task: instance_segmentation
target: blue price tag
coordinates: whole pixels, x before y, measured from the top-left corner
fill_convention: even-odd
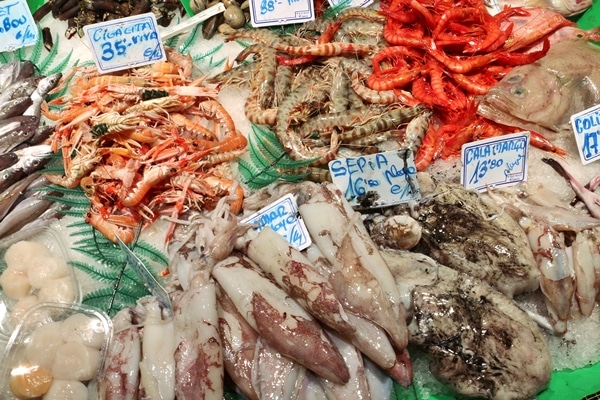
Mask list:
[[[313,0],[250,0],[249,5],[252,26],[257,27],[301,23],[314,20],[315,16]]]
[[[530,132],[521,132],[463,144],[461,151],[462,170],[461,179],[461,184],[467,189],[485,190],[488,186],[508,186],[526,180],[527,173]]]
[[[416,177],[417,171],[414,163],[414,159],[411,151],[405,149],[398,151],[385,152],[366,156],[335,159],[328,164],[334,184],[344,193],[345,197],[353,206],[372,207],[377,207],[402,203],[420,198],[420,191]]]
[[[9,51],[13,51],[18,48],[29,46],[35,44],[38,38],[38,30],[30,10],[27,4],[26,0],[0,1],[0,43],[3,43],[0,47],[0,52]]]
[[[142,66],[166,59],[157,23],[154,13],[145,13],[140,15],[102,22],[83,27],[84,32],[90,44],[92,53],[100,73],[104,73]]]
[[[282,236],[294,247],[299,250],[307,248],[311,243],[310,236],[302,219],[300,218],[295,198],[292,194],[288,194],[266,207],[260,210],[256,213],[241,221],[242,223],[254,225],[256,226],[255,230],[259,232],[267,226]]]
[[[573,115],[570,120],[573,129],[581,160],[584,165],[600,159],[600,105],[598,105]]]

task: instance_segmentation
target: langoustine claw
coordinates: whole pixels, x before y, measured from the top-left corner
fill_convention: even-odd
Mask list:
[[[238,310],[252,327],[275,349],[325,378],[338,383],[348,382],[349,372],[340,353],[314,318],[284,292],[261,273],[256,265],[244,255],[235,254],[213,266],[212,274],[222,288],[230,297]]]

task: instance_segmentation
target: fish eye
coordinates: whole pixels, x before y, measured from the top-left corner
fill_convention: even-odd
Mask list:
[[[527,94],[527,92],[524,88],[520,87],[515,87],[510,90],[511,94],[512,94],[515,96],[519,97],[523,96]]]
[[[514,75],[509,77],[508,77],[506,81],[509,83],[517,83],[521,81],[522,80],[522,76],[520,75]]]

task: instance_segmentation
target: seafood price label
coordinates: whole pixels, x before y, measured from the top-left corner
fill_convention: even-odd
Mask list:
[[[0,47],[0,52],[13,51],[19,48],[29,46],[35,44],[38,38],[38,29],[35,24],[32,14],[27,4],[26,0],[5,1],[0,1],[0,43],[3,43]]]
[[[250,0],[249,5],[251,23],[253,27],[259,27],[288,24],[304,23],[315,19],[314,5],[312,0]]]
[[[461,183],[466,189],[484,190],[490,186],[504,186],[513,185],[526,180],[527,174],[530,133],[526,131],[468,143],[463,145],[461,151],[462,170]]]
[[[585,165],[597,160],[600,158],[600,105],[598,105],[573,115],[570,119],[582,163]]]
[[[291,193],[282,197],[275,202],[263,208],[240,222],[256,226],[254,230],[258,232],[262,231],[265,227],[269,227],[282,236],[296,249],[302,250],[308,247],[312,242],[310,236],[304,223],[299,214],[296,199]]]
[[[404,150],[373,154],[366,156],[336,159],[328,163],[333,182],[343,192],[345,197],[353,207],[370,208],[397,204],[421,198],[416,176],[417,172],[412,152]]]
[[[146,13],[133,16],[88,25],[83,28],[85,35],[88,39],[93,56],[100,74],[146,65],[166,59],[156,19],[153,13]]]

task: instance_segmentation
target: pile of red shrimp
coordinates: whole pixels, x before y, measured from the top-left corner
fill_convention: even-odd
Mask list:
[[[512,131],[514,128],[502,127],[476,115],[476,96],[485,94],[494,85],[515,65],[529,64],[544,56],[550,48],[549,35],[562,27],[572,25],[571,21],[551,11],[535,8],[507,8],[493,16],[481,0],[385,0],[380,5],[387,19],[383,32],[384,37],[389,46],[381,49],[372,57],[373,73],[367,80],[367,85],[372,89],[380,91],[393,91],[400,101],[409,104],[423,103],[435,109],[434,120],[416,156],[417,168],[424,169],[433,159],[458,154],[463,143]],[[531,140],[533,145],[552,151],[561,151],[533,131]]]

